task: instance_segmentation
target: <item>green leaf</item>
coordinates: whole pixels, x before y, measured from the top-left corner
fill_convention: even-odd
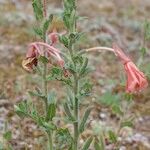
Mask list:
[[[56,102],[56,94],[54,90],[52,90],[52,91],[48,93],[48,104],[55,104]]]
[[[97,143],[95,140],[94,145],[95,150],[103,150],[105,149],[101,149],[101,148],[98,142]]]
[[[79,132],[82,133],[84,131],[86,123],[92,109],[91,107],[89,108],[87,108],[81,121],[79,128]]]
[[[110,141],[113,143],[116,143],[117,142],[117,138],[116,134],[112,131],[110,131],[112,130],[108,131]]]
[[[12,136],[12,132],[10,131],[6,131],[3,135],[3,137],[7,140],[11,140]]]
[[[112,112],[119,115],[123,115],[123,113],[119,105],[115,105],[115,103],[112,107]]]
[[[66,128],[59,128],[58,130],[57,128],[56,135],[56,139],[57,145],[55,146],[57,146],[56,150],[64,149],[68,149],[69,146],[70,150],[73,150],[71,148],[73,143],[73,139],[68,129]]]
[[[93,138],[93,137],[89,137],[86,141],[82,149],[83,150],[88,150],[88,147],[89,149],[91,142],[92,144]]]
[[[87,65],[88,65],[88,58],[85,58],[80,70],[80,75],[83,75],[85,73]]]
[[[51,120],[51,122],[54,116],[55,118],[56,112],[56,104],[52,103],[50,105],[49,103],[47,115],[47,119],[45,120]]]
[[[75,120],[75,119],[72,114],[69,106],[66,102],[64,105],[64,109],[66,114],[68,117],[68,119],[74,122]]]
[[[100,140],[96,138],[94,142],[94,149],[97,150],[105,150],[105,146],[104,141],[102,136],[101,135]]]
[[[49,26],[53,19],[53,15],[51,14],[48,19],[45,20],[43,26],[43,33],[45,34],[48,29]]]
[[[45,64],[46,64],[50,61],[44,56],[40,56],[39,58],[39,62],[40,61]]]
[[[63,44],[65,44],[63,45],[67,48],[69,48],[69,38],[65,35],[61,35],[63,36],[59,36],[59,41]]]
[[[51,70],[51,73],[47,78],[48,81],[59,78],[61,78],[62,74],[62,69],[57,67],[53,67]]]
[[[120,97],[121,96],[117,95],[112,94],[110,91],[105,93],[100,97],[100,102],[105,105],[107,106],[118,105],[119,105],[120,101]]]
[[[30,96],[34,96],[38,97],[42,99],[46,99],[46,97],[41,93],[36,92],[38,91],[28,91],[28,92]]]
[[[42,29],[38,27],[34,27],[33,29],[36,35],[43,39],[43,30]]]
[[[24,103],[21,103],[17,106],[18,105],[14,105],[15,113],[16,111],[17,115],[23,118],[29,116],[25,113],[27,112],[26,108],[27,109]]]
[[[43,18],[43,9],[42,5],[41,0],[32,0],[32,4],[35,16],[37,20],[42,20]]]

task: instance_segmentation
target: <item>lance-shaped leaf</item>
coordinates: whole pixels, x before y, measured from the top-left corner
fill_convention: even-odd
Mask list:
[[[43,99],[47,98],[41,93],[36,92],[38,91],[28,91],[29,95],[32,96],[38,97],[42,99]]]
[[[64,105],[64,109],[66,114],[67,115],[69,120],[74,121],[75,121],[75,119],[72,114],[69,106],[66,102]]]
[[[49,103],[47,115],[47,119],[45,120],[52,120],[53,118],[54,116],[55,118],[56,112],[56,104],[52,103],[50,105]]]
[[[14,107],[15,111],[16,112],[18,116],[23,117],[27,117],[28,116],[27,111],[26,109],[28,108],[26,108],[24,103],[20,103],[19,105],[15,105]]]
[[[42,20],[43,18],[43,9],[42,5],[41,0],[32,0],[32,4],[35,16],[37,20]]]
[[[82,149],[83,150],[88,150],[93,140],[93,137],[89,137],[86,141]]]
[[[88,58],[85,58],[80,70],[80,75],[83,75],[85,73],[88,63]]]
[[[86,108],[88,109],[86,110],[84,115],[81,121],[79,128],[79,132],[82,133],[84,131],[86,123],[92,109],[91,106],[90,108]]]

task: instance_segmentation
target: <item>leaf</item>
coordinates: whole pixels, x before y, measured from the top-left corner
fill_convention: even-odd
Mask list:
[[[95,150],[103,150],[105,149],[101,149],[101,148],[98,142],[97,143],[95,140],[94,145]]]
[[[36,92],[38,91],[28,91],[28,92],[30,96],[34,96],[38,97],[42,99],[46,99],[46,97],[41,93]]]
[[[39,58],[39,62],[40,61],[45,64],[46,64],[50,61],[44,56],[40,56]]]
[[[53,15],[51,14],[48,19],[46,19],[43,25],[43,33],[45,34],[48,29],[49,26],[53,19]]]
[[[55,104],[56,102],[56,95],[55,91],[52,91],[48,93],[48,104]]]
[[[23,118],[29,116],[25,113],[27,112],[25,106],[21,103],[17,106],[18,105],[14,105],[15,113],[16,111],[17,115]]]
[[[69,120],[74,121],[75,121],[75,119],[72,114],[69,106],[66,102],[64,105],[64,109],[67,116],[68,116]]]
[[[83,150],[88,150],[88,147],[89,149],[91,142],[92,144],[93,138],[93,137],[89,137],[86,141],[82,149]]]
[[[51,122],[54,116],[55,118],[56,112],[56,104],[52,103],[50,105],[49,103],[47,115],[47,119],[45,120],[51,120]]]
[[[42,29],[38,27],[34,27],[33,29],[36,35],[43,39],[43,33]]]
[[[35,16],[37,20],[42,20],[43,18],[43,9],[42,5],[41,0],[32,0],[32,4]]]
[[[100,140],[97,138],[95,139],[94,144],[94,149],[97,150],[105,150],[105,146],[104,141],[102,136],[101,135]]]
[[[113,143],[116,143],[117,142],[117,138],[116,134],[112,131],[110,131],[112,130],[108,131],[110,141]]]
[[[82,133],[84,131],[86,123],[92,109],[91,107],[89,108],[87,108],[87,110],[85,112],[80,124],[79,128],[79,132]]]
[[[6,131],[3,135],[3,137],[7,140],[11,140],[12,136],[12,132],[10,131]]]
[[[66,148],[68,149],[68,147],[72,150],[71,148],[73,144],[73,139],[68,129],[66,128],[59,128],[58,130],[57,128],[56,135],[56,140],[58,144],[55,146],[59,146],[57,148],[57,150],[63,149],[67,149]]]
[[[112,107],[113,114],[114,113],[119,115],[123,115],[123,113],[119,105],[115,105],[115,103]]]
[[[88,58],[85,58],[80,70],[80,75],[83,75],[85,73],[87,65],[88,65]]]
[[[120,101],[119,98],[121,97],[119,95],[115,95],[113,94],[109,91],[110,92],[105,92],[100,98],[100,102],[105,105],[107,106],[118,105],[119,105]]]
[[[67,36],[63,35],[61,36],[59,36],[59,41],[63,44],[65,44],[63,45],[67,48],[69,48],[69,40]]]

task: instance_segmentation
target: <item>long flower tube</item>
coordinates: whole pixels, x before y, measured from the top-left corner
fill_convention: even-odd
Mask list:
[[[143,72],[141,72],[131,60],[117,45],[118,44],[113,44],[113,48],[105,47],[95,47],[83,50],[82,49],[79,53],[81,54],[89,52],[99,51],[97,52],[108,51],[113,52],[119,59],[120,57],[121,62],[123,63],[127,79],[126,84],[126,92],[130,93],[134,93],[138,92],[142,90],[148,86],[148,82]]]
[[[37,66],[38,61],[38,57],[41,56],[45,56],[49,58],[51,56],[53,56],[58,62],[58,63],[62,69],[64,66],[64,61],[61,57],[60,55],[60,51],[54,47],[47,44],[43,42],[33,42],[35,43],[31,43],[27,52],[26,57],[23,61],[22,64],[23,68],[28,71],[31,72],[34,66]],[[46,49],[41,48],[43,47]]]

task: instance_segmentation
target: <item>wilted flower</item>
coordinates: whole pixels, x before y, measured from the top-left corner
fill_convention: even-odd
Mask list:
[[[126,91],[130,93],[133,93],[138,92],[147,87],[148,85],[147,79],[146,78],[143,72],[141,72],[131,60],[130,58],[126,56],[124,52],[115,44],[113,44],[113,48],[116,55],[120,58],[124,65],[125,71],[127,76]]]
[[[64,61],[61,57],[60,55],[60,51],[54,47],[47,44],[48,43],[39,42],[35,42],[31,44],[30,45],[30,46],[27,52],[26,57],[23,61],[22,64],[23,68],[28,71],[31,72],[34,66],[37,66],[38,61],[38,57],[40,56],[44,56],[48,58],[52,56],[53,57],[58,61],[58,63],[62,69],[64,66]]]
[[[31,44],[29,47],[28,52],[27,50],[26,58],[22,61],[22,65],[24,69],[30,72],[31,72],[34,66],[37,66],[38,59],[37,61],[38,56],[42,53],[41,52],[39,48],[36,44]]]

